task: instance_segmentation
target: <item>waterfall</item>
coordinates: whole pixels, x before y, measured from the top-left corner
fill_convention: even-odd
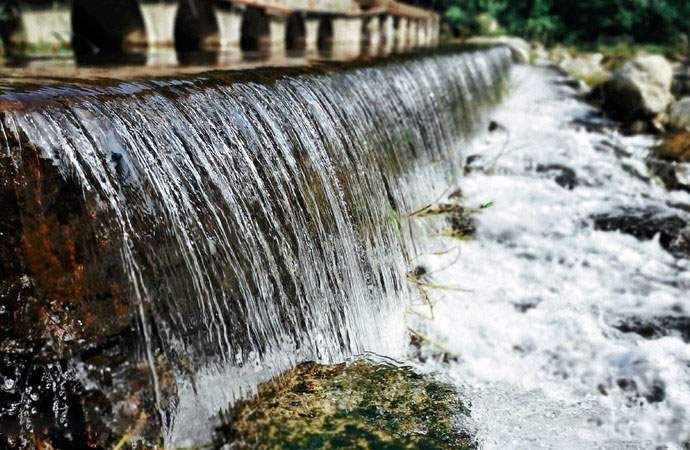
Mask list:
[[[499,48],[461,53],[440,52],[366,64],[326,64],[307,69],[209,73],[191,77],[145,81],[72,83],[43,87],[12,85],[1,94],[3,163],[17,180],[38,180],[13,187],[21,205],[42,203],[40,216],[23,215],[24,230],[35,230],[35,247],[53,238],[73,242],[64,285],[46,280],[44,289],[56,295],[77,295],[90,308],[100,305],[92,327],[110,333],[112,323],[126,319],[138,324],[139,357],[151,366],[158,405],[165,414],[170,441],[194,440],[208,417],[262,380],[303,360],[333,361],[366,351],[399,355],[405,346],[404,309],[412,294],[404,278],[414,247],[404,223],[406,215],[441,196],[461,175],[462,146],[486,121],[485,111],[497,102],[504,88],[510,63],[510,51]],[[58,238],[43,232],[38,221],[55,216],[62,234]],[[34,200],[40,195],[71,202],[63,210]],[[29,254],[25,263],[37,273],[47,262]],[[173,396],[164,373],[168,367],[175,374]],[[58,179],[63,187],[57,192],[49,191],[47,182]]]

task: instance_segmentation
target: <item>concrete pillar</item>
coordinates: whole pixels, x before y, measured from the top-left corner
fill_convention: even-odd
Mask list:
[[[218,25],[219,37],[219,46],[221,51],[240,51],[241,29],[242,15],[240,11],[233,9],[216,7],[214,11]]]
[[[271,15],[269,17],[269,43],[271,52],[278,54],[284,53],[286,49],[286,36],[287,16]]]
[[[318,39],[319,17],[306,17],[305,20],[305,50],[308,52],[314,52],[318,50]]]
[[[364,44],[370,53],[375,54],[378,50],[382,40],[381,35],[381,26],[380,21],[378,16],[373,16],[371,17],[365,18],[364,26],[365,32],[363,37],[365,38]]]
[[[394,21],[393,16],[387,15],[382,17],[381,24],[381,29],[383,45],[382,46],[385,54],[389,53],[393,50],[395,42]]]
[[[414,48],[418,46],[417,37],[418,37],[417,32],[417,21],[414,19],[410,19],[408,22],[408,33],[407,38],[408,48]]]
[[[395,49],[398,51],[403,51],[407,49],[408,43],[407,37],[408,35],[408,20],[404,17],[400,17],[398,20],[398,26],[396,30],[395,43]]]
[[[71,9],[69,4],[57,3],[44,5],[19,2],[21,34],[18,38],[17,44],[27,44],[30,51],[54,50],[61,48],[69,48],[72,34]]]
[[[179,4],[177,2],[171,3],[167,2],[149,3],[140,1],[139,5],[145,27],[148,46],[174,46],[174,32],[176,15]]]
[[[426,34],[426,20],[421,19],[416,22],[417,24],[417,40],[418,46],[422,47],[426,47],[428,44],[427,45]]]
[[[440,35],[440,16],[439,18],[438,16],[433,19],[432,24],[432,45],[436,45],[439,43]]]
[[[362,19],[358,17],[338,17],[333,19],[332,23],[333,27],[333,55],[337,58],[349,58],[358,56],[361,52],[362,34]]]

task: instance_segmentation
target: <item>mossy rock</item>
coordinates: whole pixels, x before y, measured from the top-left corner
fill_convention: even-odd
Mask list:
[[[679,132],[671,133],[664,137],[663,143],[656,148],[655,151],[656,156],[668,160],[682,162],[690,162],[690,132],[681,131]]]
[[[473,449],[477,447],[471,436],[460,427],[459,415],[468,415],[470,411],[460,402],[455,388],[414,372],[412,368],[362,359],[355,362],[332,365],[305,363],[260,386],[256,396],[235,404],[228,414],[223,415],[223,425],[217,429],[216,445],[234,449],[397,449]]]

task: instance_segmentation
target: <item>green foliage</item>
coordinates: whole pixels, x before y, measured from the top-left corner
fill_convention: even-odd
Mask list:
[[[503,29],[508,33],[547,42],[564,42],[572,44],[587,42],[605,42],[622,41],[678,45],[682,43],[687,46],[685,34],[690,31],[690,1],[683,0],[503,0],[419,0],[415,3],[440,10],[448,23],[466,32],[475,33],[481,28],[476,17],[482,14],[487,14],[496,19]]]

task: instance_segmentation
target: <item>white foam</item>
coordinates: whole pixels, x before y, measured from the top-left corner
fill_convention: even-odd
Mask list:
[[[509,129],[507,133],[498,131],[474,143],[466,154],[483,154],[483,161],[497,160],[492,174],[475,173],[462,180],[461,189],[472,202],[495,201],[495,205],[479,214],[477,239],[461,244],[462,257],[448,269],[433,274],[434,283],[465,287],[471,291],[430,290],[435,306],[435,319],[430,321],[410,315],[411,325],[460,356],[459,362],[437,367],[458,383],[469,401],[483,447],[488,448],[649,448],[658,444],[677,449],[690,438],[690,345],[673,336],[649,340],[633,333],[621,333],[612,326],[618,318],[690,315],[690,274],[688,260],[676,260],[655,241],[642,241],[620,233],[594,230],[590,216],[624,207],[655,206],[668,210],[667,201],[690,203],[690,194],[679,192],[669,193],[660,186],[632,176],[631,171],[648,176],[643,159],[653,142],[651,137],[624,137],[612,132],[588,132],[573,125],[570,121],[591,111],[587,105],[567,95],[567,89],[551,82],[558,76],[540,68],[518,67],[513,74],[514,92],[495,114],[495,120]],[[536,171],[537,164],[561,164],[574,170],[580,183],[573,191],[559,187],[550,175]],[[423,258],[432,267],[442,267],[453,255]],[[662,387],[664,400],[651,402],[643,397]],[[534,305],[522,312],[514,304]],[[448,247],[458,244],[448,239]]]

